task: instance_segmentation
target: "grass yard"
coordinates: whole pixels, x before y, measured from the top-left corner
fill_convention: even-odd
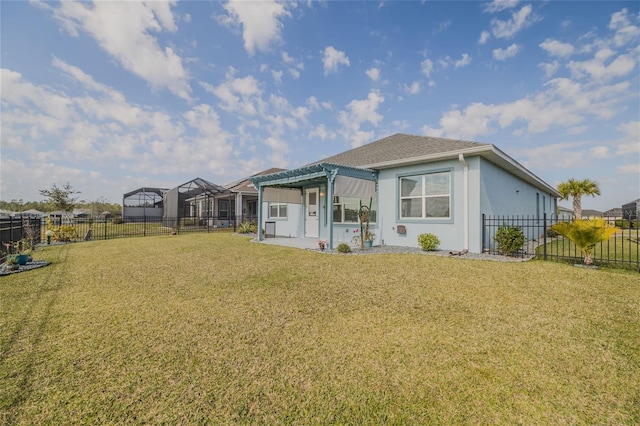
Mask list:
[[[52,261],[50,267],[0,278],[0,423],[25,425],[42,424],[190,423],[235,424],[636,424],[640,422],[640,280],[637,271],[589,270],[551,262],[498,263],[423,255],[331,255],[253,243],[237,235],[202,233],[79,243],[46,248],[35,257]]]

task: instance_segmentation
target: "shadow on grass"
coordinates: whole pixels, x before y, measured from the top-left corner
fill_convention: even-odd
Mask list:
[[[17,391],[5,400],[4,407],[8,412],[4,420],[8,424],[14,424],[17,409],[26,399],[30,390],[34,364],[37,353],[37,348],[43,334],[46,325],[49,321],[52,307],[56,301],[63,282],[67,265],[69,246],[59,251],[57,258],[48,269],[48,273],[39,286],[31,303],[11,334],[7,343],[0,351],[0,368],[4,365],[10,355],[24,349],[19,348],[21,338],[28,339],[24,334],[33,336],[28,344],[30,347],[20,370],[12,371],[10,376],[20,378],[16,385]],[[38,305],[44,305],[39,319]],[[53,284],[52,288],[48,284]]]

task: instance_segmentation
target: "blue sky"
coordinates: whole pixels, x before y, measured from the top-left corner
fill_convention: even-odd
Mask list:
[[[552,185],[571,177],[597,180],[603,195],[583,200],[583,208],[606,210],[640,197],[640,3],[607,1],[523,2],[509,0],[489,2],[390,2],[287,1],[235,2],[1,2],[1,199],[42,200],[37,190],[70,182],[83,199],[121,202],[122,193],[144,186],[173,187],[198,176],[222,185],[270,167],[294,168],[398,132],[493,143]]]

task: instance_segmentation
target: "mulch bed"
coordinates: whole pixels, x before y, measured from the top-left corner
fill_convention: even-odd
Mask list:
[[[46,266],[50,264],[50,262],[44,261],[33,261],[28,263],[25,265],[20,265],[17,270],[8,270],[6,264],[0,265],[0,276],[10,275],[11,274],[23,272],[35,269]]]

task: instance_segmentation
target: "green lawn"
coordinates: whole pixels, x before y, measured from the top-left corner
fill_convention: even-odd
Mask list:
[[[224,233],[194,234],[87,242],[46,248],[35,257],[52,261],[50,267],[0,278],[0,424],[118,424],[123,423],[312,424],[640,424],[640,281],[638,272],[583,269],[551,262],[498,263],[423,255],[332,255],[251,243],[247,238]]]

